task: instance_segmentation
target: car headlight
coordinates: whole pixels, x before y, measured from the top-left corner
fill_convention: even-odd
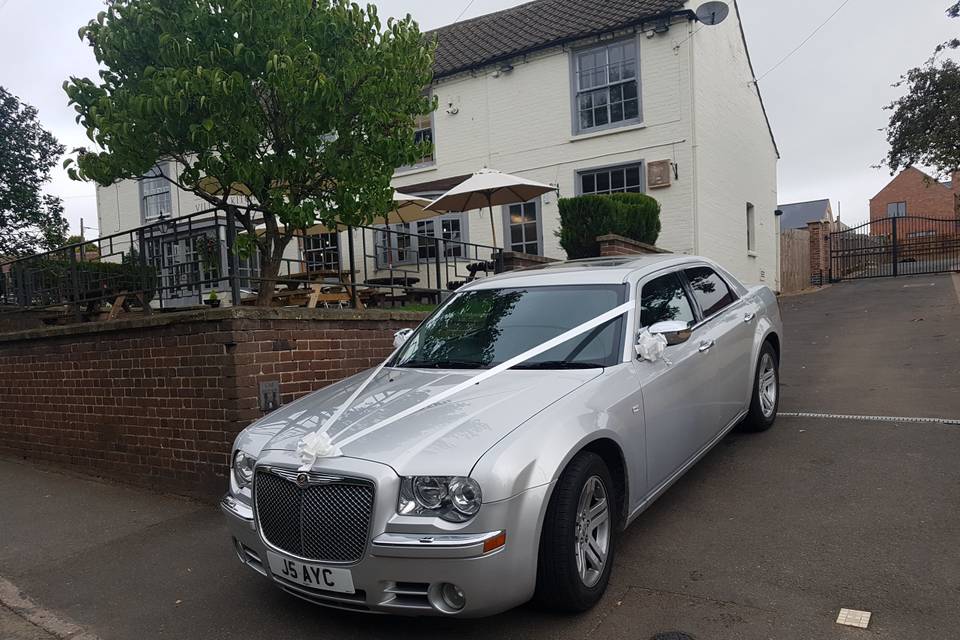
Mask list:
[[[248,486],[252,483],[254,475],[254,469],[256,462],[256,458],[252,457],[240,450],[237,450],[234,456],[233,463],[233,471],[234,477],[239,487],[243,488]]]
[[[451,522],[464,522],[477,514],[482,504],[482,494],[479,484],[470,477],[442,476],[417,476],[402,478],[398,509],[398,513],[404,515],[435,516]]]

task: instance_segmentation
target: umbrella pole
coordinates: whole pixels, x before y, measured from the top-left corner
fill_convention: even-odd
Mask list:
[[[492,206],[492,196],[489,192],[487,195],[488,199],[489,212],[490,218],[490,222],[492,237],[492,245],[497,248],[496,231],[495,232],[494,216]]]

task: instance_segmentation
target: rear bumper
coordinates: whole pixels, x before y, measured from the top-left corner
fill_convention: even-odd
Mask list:
[[[350,569],[356,593],[340,594],[297,585],[272,574],[267,559],[267,546],[258,533],[253,512],[249,506],[228,495],[220,503],[228,521],[237,554],[241,562],[292,594],[317,604],[351,610],[408,615],[443,615],[461,617],[480,617],[505,611],[530,599],[535,589],[540,516],[550,487],[541,486],[504,501],[484,504],[470,532],[458,532],[414,531],[409,518],[372,535],[362,559],[354,564],[341,567]],[[438,590],[444,582],[458,586],[466,598],[466,607],[454,613],[443,606]],[[491,552],[484,552],[484,545],[502,533],[506,536],[506,543]]]

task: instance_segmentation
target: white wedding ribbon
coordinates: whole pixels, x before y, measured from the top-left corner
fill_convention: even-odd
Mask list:
[[[334,424],[353,403],[359,395],[380,372],[396,352],[386,359],[323,424],[320,429],[305,436],[298,443],[297,452],[302,462],[301,471],[309,471],[317,457],[340,456],[342,448],[358,439],[370,434],[467,389],[531,359],[620,316],[634,308],[635,303],[631,301],[623,304],[557,336],[467,380],[426,399],[346,438],[339,442],[334,441],[347,430],[342,430],[332,437],[323,438]]]

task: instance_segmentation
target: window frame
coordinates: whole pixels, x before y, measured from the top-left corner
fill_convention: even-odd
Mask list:
[[[746,202],[746,218],[747,240],[747,254],[751,256],[756,256],[757,252],[757,231],[755,206],[750,202]]]
[[[641,56],[641,41],[638,33],[625,37],[613,39],[600,43],[594,43],[580,47],[571,49],[569,58],[571,121],[571,129],[574,136],[591,134],[597,132],[642,124],[644,116],[643,91]],[[599,90],[602,87],[595,87],[581,91],[580,86],[579,59],[582,55],[602,50],[608,52],[610,47],[623,45],[627,43],[632,44],[635,57],[636,70],[634,79],[637,89],[637,117],[585,128],[580,127],[579,108],[579,98],[581,94]],[[604,87],[608,89],[612,86],[608,79]],[[609,68],[609,53],[607,53],[607,63]],[[609,93],[607,107],[609,113]],[[613,84],[627,84],[622,82]]]
[[[418,132],[426,130],[430,131],[432,150],[429,160],[421,158],[420,161],[407,165],[403,165],[395,169],[394,174],[403,173],[433,167],[437,165],[436,126],[435,115],[436,109],[428,114],[422,114],[416,117],[414,124],[414,141]],[[429,129],[417,126],[423,118],[429,118]],[[426,90],[426,95],[432,98],[433,94],[432,90]]]
[[[301,250],[304,266],[308,272],[328,270],[342,270],[342,265],[340,247],[340,233],[335,231],[333,232],[307,235],[302,238]],[[328,268],[326,260],[320,259],[320,269],[311,269],[312,254],[321,254],[321,256],[328,253],[332,253],[336,254],[335,263],[334,267]],[[314,239],[322,238],[327,235],[334,239],[335,245],[330,247],[311,248],[307,245],[311,245]],[[332,264],[335,261],[328,261]]]
[[[637,296],[637,332],[647,327],[643,322],[642,314],[643,296],[644,288],[653,282],[663,278],[673,276],[680,285],[688,304],[693,317],[688,326],[688,330],[692,330],[699,325],[702,320],[702,314],[693,297],[682,267],[680,268],[671,268],[652,274],[648,277],[643,279],[638,283]]]
[[[514,252],[512,238],[512,224],[511,220],[510,207],[515,206],[523,206],[532,203],[535,205],[535,209],[537,233],[536,244],[537,242],[538,254],[528,254],[532,255],[545,256],[543,241],[544,236],[543,229],[543,215],[542,196],[537,197],[522,203],[516,203],[509,205],[504,205],[501,207],[502,215],[502,231],[504,250]],[[530,240],[525,238],[521,244],[525,245],[530,244]]]
[[[621,163],[576,169],[575,172],[575,193],[577,196],[588,195],[608,195],[614,193],[634,193],[633,191],[608,191],[603,193],[593,192],[587,193],[583,191],[582,184],[582,178],[584,174],[610,172],[619,169],[638,168],[640,180],[640,189],[637,193],[647,193],[646,166],[646,159],[640,159],[634,162]]]
[[[429,247],[420,245],[418,229],[421,224],[433,223],[433,236],[427,236],[455,244],[465,245],[469,243],[469,220],[466,212],[452,212],[412,221],[408,223],[397,223],[386,225],[374,225],[374,248],[375,268],[379,270],[388,269],[395,266],[407,266],[435,260],[435,256],[425,257],[420,257],[420,249]],[[443,224],[444,220],[456,220],[460,227],[460,240],[448,240],[443,237]],[[396,233],[390,234],[391,241],[389,247],[381,247],[378,236],[388,230]],[[470,260],[468,255],[453,255],[445,248],[441,259],[450,260]],[[404,260],[399,260],[400,243],[397,241],[402,237],[410,241],[410,247],[403,247],[404,254],[411,257]],[[384,262],[380,256],[385,256],[388,252],[397,256],[398,260],[390,262]],[[405,237],[398,234],[411,234]],[[460,253],[470,253],[465,250]]]
[[[161,178],[166,187],[166,191],[158,191],[147,193],[145,186],[148,180],[157,180],[161,174],[165,174],[169,176],[172,163],[168,161],[159,162],[138,180],[138,185],[139,205],[142,224],[148,224],[170,218],[174,217],[173,194],[173,184]],[[148,217],[146,201],[147,197],[154,197],[162,194],[166,193],[169,199],[170,210],[166,216],[162,211],[157,215]]]
[[[738,303],[743,297],[736,287],[732,286],[722,272],[712,265],[700,263],[682,265],[679,269],[679,274],[687,290],[689,298],[695,306],[697,315],[701,320],[690,329],[693,330],[709,322],[730,309]],[[709,268],[724,283],[732,297],[730,303],[707,317],[696,295],[695,291],[686,274],[687,270],[698,268]]]
[[[897,202],[888,202],[886,210],[888,218],[903,218],[907,217],[907,201],[899,201]],[[896,211],[891,215],[891,206],[896,207]]]

